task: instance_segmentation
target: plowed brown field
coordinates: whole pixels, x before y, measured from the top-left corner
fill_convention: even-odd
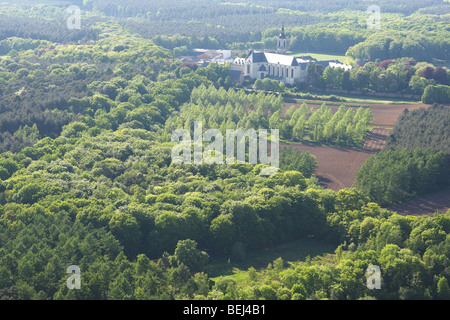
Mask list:
[[[362,149],[332,147],[324,146],[314,146],[292,143],[287,144],[297,148],[301,151],[307,151],[316,157],[318,162],[318,168],[316,171],[316,175],[324,186],[337,191],[344,188],[349,188],[353,186],[358,171],[367,158],[371,155],[382,150],[391,131],[389,128],[374,128],[369,135]],[[373,126],[393,127],[399,116],[406,108],[412,110],[424,107],[429,107],[429,105],[419,104],[383,104],[363,103],[371,108],[374,119]],[[298,99],[296,103],[286,103],[285,111],[293,105],[300,107],[303,101]],[[343,104],[356,110],[361,104],[344,102]],[[320,103],[328,101],[318,101],[318,104],[308,104],[308,107],[320,108]],[[334,114],[338,109],[339,105],[328,105]],[[280,145],[287,145],[286,143]]]
[[[292,143],[280,143],[280,149],[284,146],[293,146],[302,152],[306,151],[315,156],[318,162],[318,167],[315,174],[324,187],[337,191],[345,188],[349,188],[353,186],[357,173],[361,166],[372,153],[374,152],[361,149],[343,148],[324,146],[314,146]]]
[[[372,111],[374,119],[373,125],[386,128],[374,128],[368,136],[362,149],[330,147],[326,146],[312,146],[293,143],[280,143],[281,147],[286,145],[293,146],[302,151],[307,151],[316,157],[318,162],[318,167],[316,171],[316,175],[323,186],[336,191],[353,186],[356,178],[357,173],[368,157],[382,150],[393,127],[397,121],[399,116],[405,109],[412,110],[429,107],[429,105],[419,104],[379,104],[367,103],[361,104],[344,102],[343,104],[349,107],[357,108],[361,105],[365,105],[370,107]],[[389,207],[388,209],[403,215],[432,215],[436,212],[444,213],[450,209],[450,190],[422,197],[397,205]],[[296,103],[286,103],[285,111],[292,105],[299,107],[302,103],[301,99]],[[327,105],[334,113],[340,106]],[[320,104],[308,104],[308,107],[320,108]],[[328,101],[319,101],[318,103],[324,102]]]
[[[400,204],[392,206],[387,208],[388,209],[402,215],[427,215],[432,216],[435,212],[446,213],[450,208],[450,190],[445,191],[425,196]]]
[[[379,152],[383,149],[390,134],[392,130],[391,129],[377,128],[373,128],[370,133],[366,139],[363,149],[366,150],[374,152]]]

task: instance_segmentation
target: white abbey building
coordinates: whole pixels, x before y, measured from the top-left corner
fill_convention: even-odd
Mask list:
[[[262,79],[267,78],[289,84],[293,84],[306,81],[307,77],[307,65],[309,61],[304,61],[291,56],[273,53],[251,51],[245,61],[244,72],[244,76],[248,76],[254,79]]]
[[[249,77],[254,80],[267,78],[288,84],[294,85],[293,84],[307,81],[307,67],[308,63],[312,62],[320,64],[324,66],[337,67],[347,70],[351,69],[352,66],[345,65],[335,61],[318,61],[314,59],[304,59],[297,57],[285,55],[288,48],[288,40],[285,35],[283,27],[277,41],[277,48],[276,53],[272,53],[259,51],[255,51],[251,50],[245,59],[239,58],[234,61],[235,65],[243,66],[243,73],[244,77]]]

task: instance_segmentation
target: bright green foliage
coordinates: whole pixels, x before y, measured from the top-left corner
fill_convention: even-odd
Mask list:
[[[444,274],[448,263],[449,233],[450,212],[445,215],[438,214],[433,217],[405,217],[393,214],[373,203],[368,203],[354,210],[340,210],[328,216],[328,222],[335,232],[340,235],[344,244],[337,248],[333,256],[313,258],[305,261],[286,264],[280,257],[258,272],[252,266],[246,270],[235,270],[236,275],[216,278],[216,284],[207,298],[239,299],[303,300],[308,299],[327,299],[334,300],[345,299],[448,299],[448,281]],[[366,270],[371,265],[379,265],[381,273],[381,289],[371,290],[366,287]],[[417,227],[423,234],[427,234],[428,242],[422,246],[427,251],[417,251],[413,241]],[[331,258],[334,263],[327,263]]]
[[[450,139],[448,121],[450,117],[450,108],[443,105],[434,105],[427,108],[422,108],[410,111],[407,109],[401,114],[388,139],[385,148],[397,150],[405,147],[412,148],[428,149],[435,152],[440,151],[450,155]]]
[[[148,10],[136,13],[136,4],[161,6],[161,1],[128,1],[117,7],[104,0],[80,2],[84,9],[95,9],[83,21],[82,31],[70,32],[59,26],[65,8],[49,5],[29,7],[14,4],[2,7],[1,29],[4,35],[20,29],[24,36],[0,40],[0,90],[1,98],[0,130],[0,299],[355,299],[373,297],[381,299],[448,298],[448,282],[450,214],[428,217],[404,217],[393,214],[372,201],[374,197],[390,201],[400,195],[412,195],[438,185],[437,172],[444,166],[441,153],[406,151],[394,152],[369,161],[364,170],[376,169],[387,182],[380,191],[365,173],[360,174],[368,189],[335,192],[318,187],[313,176],[317,163],[311,155],[287,149],[281,151],[281,169],[270,177],[259,175],[261,166],[248,164],[224,165],[172,164],[171,132],[181,127],[193,131],[193,121],[203,121],[203,129],[279,129],[281,138],[286,140],[357,145],[362,142],[373,119],[370,109],[339,107],[335,113],[325,104],[316,109],[303,105],[285,110],[284,98],[278,94],[250,93],[232,88],[229,65],[212,63],[205,67],[192,66],[173,59],[173,54],[182,54],[194,47],[216,47],[233,39],[178,36],[152,35],[153,41],[133,33],[159,16],[162,20],[189,13],[204,21],[204,11],[179,1],[167,1],[166,7],[182,6],[181,10]],[[239,271],[242,278],[216,277],[213,284],[208,274],[208,256],[219,256],[242,263],[256,250],[304,238],[312,238],[338,246],[336,253],[321,261],[310,259],[292,264],[278,259],[262,270]],[[313,70],[310,81],[318,86],[325,81],[331,87],[369,84],[370,90],[407,89],[409,81],[400,67],[404,60],[391,64],[367,64],[354,74],[328,70],[324,79],[319,70]],[[312,27],[292,29],[293,45],[329,46],[334,41],[339,51],[367,38],[366,34],[317,30]],[[219,16],[231,8],[244,15],[253,10],[262,15],[275,11],[297,24],[296,14],[274,10],[276,3],[270,0],[270,8],[206,4]],[[384,279],[381,292],[367,291],[364,270],[371,264],[380,264]],[[68,290],[67,266],[78,265],[81,271],[81,290]],[[256,26],[251,36],[246,29],[244,40],[269,45],[275,36],[270,30],[258,37],[260,26]],[[256,84],[264,90],[283,92],[287,88],[266,79]],[[422,78],[430,71],[424,66],[415,64],[411,72]],[[192,21],[176,26],[192,30],[202,25]],[[415,78],[411,86],[418,93],[425,82]],[[383,171],[378,159],[387,160],[391,171]],[[432,71],[433,81],[442,80],[445,73]],[[305,24],[318,21],[318,16],[308,14]],[[432,37],[433,56],[438,54]],[[340,14],[326,16],[334,21]],[[135,25],[138,14],[141,27]]]
[[[207,253],[203,251],[199,251],[197,248],[197,244],[195,241],[188,239],[182,240],[178,242],[174,253],[173,258],[176,264],[179,265],[183,264],[187,266],[190,270],[195,272],[199,271],[203,269],[207,262],[209,257]]]
[[[440,103],[445,104],[449,104],[450,102],[450,86],[442,85],[428,85],[424,90],[424,92],[422,98],[422,102],[427,104]]]
[[[450,166],[446,155],[441,151],[437,152],[433,152],[426,150],[415,149],[411,150],[407,149],[401,149],[399,150],[386,150],[376,155],[370,157],[363,165],[358,173],[356,184],[357,187],[372,200],[382,204],[395,204],[423,194],[439,190],[450,185],[449,177],[450,175]]]

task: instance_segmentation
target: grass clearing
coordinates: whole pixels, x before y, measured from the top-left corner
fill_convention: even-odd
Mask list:
[[[387,101],[386,97],[376,97],[362,96],[350,95],[335,93],[327,92],[328,97],[333,96],[344,100],[346,101],[339,101],[333,103],[339,103],[341,104],[345,102],[350,103],[374,104],[396,104],[400,105],[405,104],[411,105],[412,104],[424,104],[420,101],[414,100],[406,100],[403,98],[389,98]],[[305,99],[294,97],[288,97],[287,99],[291,100],[295,100],[303,102]],[[311,92],[301,92],[307,94],[315,94],[317,93]],[[327,102],[327,101],[316,100],[316,103]]]
[[[311,56],[311,57],[320,61],[338,60],[341,62],[343,62],[349,58],[344,55],[333,54],[319,53],[314,53],[310,52],[306,53],[302,52],[295,52],[289,51],[285,54],[292,56]]]
[[[268,264],[281,257],[286,262],[294,263],[299,261],[303,261],[308,257],[313,258],[333,254],[338,244],[327,243],[313,238],[306,238],[262,249],[254,250],[246,252],[244,262],[235,262],[230,260],[228,256],[211,256],[209,264],[205,269],[205,271],[210,277],[214,277],[237,274],[237,270],[246,270],[251,267],[258,269],[266,268]]]

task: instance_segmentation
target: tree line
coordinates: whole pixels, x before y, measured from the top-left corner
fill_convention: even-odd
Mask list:
[[[333,113],[332,109],[323,103],[320,108],[309,107],[304,102],[299,108],[293,105],[286,110],[282,98],[273,94],[255,93],[246,94],[243,90],[225,89],[221,88],[217,89],[213,86],[207,87],[203,85],[192,90],[190,104],[181,106],[180,112],[169,119],[166,123],[167,132],[164,137],[169,140],[169,134],[178,128],[193,130],[194,121],[202,121],[204,129],[220,129],[224,135],[226,129],[240,129],[244,130],[253,129],[278,129],[281,139],[292,141],[308,141],[326,143],[336,143],[344,145],[359,146],[365,139],[369,126],[374,119],[370,109],[361,107],[355,111],[342,105]]]
[[[324,67],[318,64],[308,64],[308,80],[306,84],[299,85],[300,89],[309,86],[321,89],[325,88],[364,92],[394,93],[413,94],[423,96],[424,101],[430,104],[435,103],[444,103],[448,102],[448,95],[447,90],[449,82],[449,72],[444,68],[435,66],[425,62],[418,62],[409,58],[403,58],[394,60],[385,60],[378,63],[368,62],[362,66],[354,65],[351,70],[345,70],[341,68],[328,66]],[[428,86],[427,93],[424,92]]]
[[[436,104],[427,108],[422,108],[410,111],[406,108],[398,119],[387,141],[385,148],[390,149],[412,148],[429,149],[434,152],[441,151],[446,154],[450,154],[450,133],[448,123],[450,116],[450,107]]]
[[[446,189],[450,184],[449,178],[450,162],[448,156],[441,151],[432,152],[428,150],[414,149],[404,149],[395,150],[386,150],[367,159],[359,171],[356,180],[355,184],[362,192],[370,197],[374,201],[382,205],[391,205],[403,202],[425,194]]]
[[[286,138],[296,141],[310,140],[325,143],[337,143],[351,146],[356,145],[360,145],[364,142],[368,131],[368,126],[373,122],[373,115],[369,108],[360,107],[356,109],[356,113],[353,108],[347,108],[343,105],[340,105],[336,112],[333,113],[331,108],[324,103],[318,108],[314,110],[314,106],[308,109],[305,102],[298,108],[292,106],[287,110],[282,119],[280,119],[279,113],[274,113],[269,120],[276,126],[280,128],[280,134]]]
[[[290,49],[294,52],[320,52],[346,54],[354,59],[362,61],[379,61],[404,57],[411,57],[417,60],[431,62],[435,59],[449,60],[445,32],[445,20],[434,14],[412,13],[421,8],[432,8],[443,4],[435,0],[424,2],[416,1],[407,5],[401,1],[393,3],[388,1],[382,4],[384,17],[389,15],[389,19],[384,19],[382,30],[371,30],[366,27],[368,17],[366,4],[342,2],[324,6],[320,2],[295,4],[290,1],[275,2],[269,0],[266,6],[256,3],[234,4],[226,2],[218,6],[203,0],[186,5],[175,1],[167,1],[163,6],[153,1],[143,4],[139,2],[118,0],[113,2],[105,1],[96,1],[92,6],[97,10],[111,16],[121,17],[124,25],[143,36],[161,43],[161,35],[167,38],[178,37],[177,41],[164,41],[171,49],[189,44],[211,49],[223,48],[245,50],[249,48],[258,49],[275,49],[281,22],[287,27],[287,35],[290,40]],[[185,39],[183,44],[176,46],[174,42],[179,42],[181,36]],[[312,14],[317,11],[321,14]]]

